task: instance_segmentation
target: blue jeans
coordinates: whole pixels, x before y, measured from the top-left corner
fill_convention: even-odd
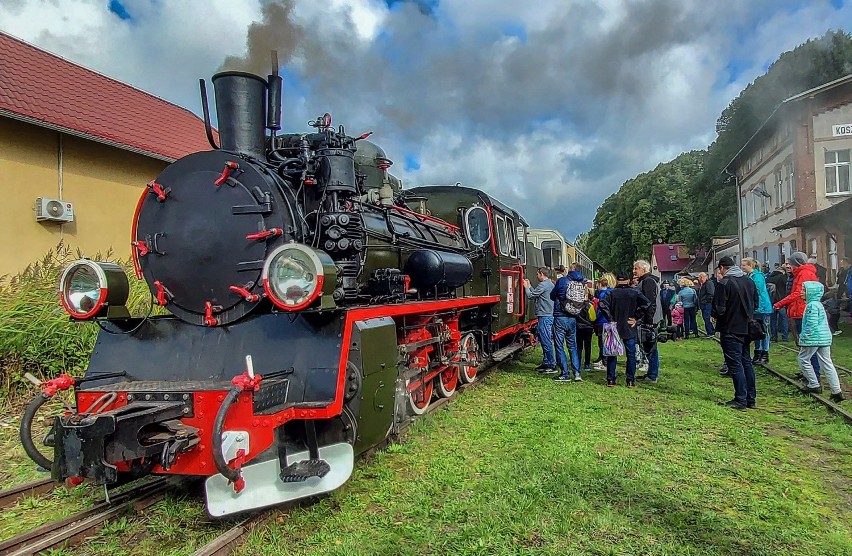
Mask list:
[[[744,336],[721,333],[720,341],[724,356],[726,365],[732,377],[735,391],[734,400],[743,405],[754,405],[756,398],[756,383],[754,369],[750,354],[750,342]]]
[[[773,310],[770,321],[771,337],[773,341],[778,341],[778,332],[781,332],[783,341],[788,341],[789,332],[786,308]]]
[[[554,316],[554,341],[557,365],[563,376],[569,376],[571,372],[566,355],[565,348],[566,340],[570,351],[571,365],[576,375],[580,375],[580,366],[576,343],[576,319],[573,317],[561,316]]]
[[[770,329],[771,313],[754,313],[754,319],[763,322],[764,327],[767,332],[764,338],[755,342],[754,350],[759,350],[768,353],[770,346]]]
[[[648,366],[647,377],[655,381],[658,377],[660,366],[659,353],[656,341],[650,351],[645,352],[648,362]]]
[[[817,381],[819,381],[820,377],[820,366],[818,358],[816,354],[814,354],[811,359],[811,364],[812,364]],[[793,319],[795,327],[797,334],[801,334],[802,326],[802,319]]]
[[[715,335],[715,331],[711,321],[711,317],[712,303],[708,303],[701,306],[703,320],[704,322],[706,333],[709,337]]]
[[[626,367],[626,381],[635,381],[636,359],[636,338],[623,339],[627,358]],[[616,356],[606,357],[607,373],[607,378],[608,382],[615,382],[617,378],[617,372],[616,368],[617,360]]]
[[[688,308],[684,306],[684,322],[685,332],[687,339],[691,333],[693,333],[697,338],[698,334],[698,330],[696,316],[697,318],[697,307],[693,306]]]
[[[555,356],[553,342],[553,332],[554,316],[539,316],[537,326],[537,336],[542,348],[543,356],[542,366],[546,367],[555,368]]]

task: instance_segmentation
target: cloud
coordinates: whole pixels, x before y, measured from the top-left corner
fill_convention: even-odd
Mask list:
[[[408,184],[460,182],[482,188],[522,212],[534,226],[560,228],[569,238],[590,227],[596,207],[626,180],[686,150],[705,147],[714,137],[715,118],[731,99],[783,52],[834,27],[850,27],[852,10],[827,1],[762,0],[709,3],[696,0],[597,0],[542,0],[529,9],[520,9],[514,0],[330,0],[321,4],[309,0],[247,1],[236,10],[229,0],[176,2],[125,0],[120,3],[131,17],[123,21],[101,0],[38,0],[17,0],[0,4],[0,28],[74,60],[198,111],[196,80],[223,68],[269,72],[269,49],[277,48],[285,77],[284,125],[299,132],[307,121],[328,110],[354,135],[368,130],[397,163],[393,168]]]

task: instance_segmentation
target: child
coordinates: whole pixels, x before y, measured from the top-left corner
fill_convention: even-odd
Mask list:
[[[841,312],[839,295],[840,296],[839,287],[835,293],[827,293],[822,302],[828,317],[828,323],[833,335],[838,335],[842,333],[842,331],[839,327],[839,321]]]
[[[677,302],[674,309],[671,311],[673,324],[676,328],[676,331],[674,341],[678,341],[683,338],[684,332],[683,323],[684,325],[684,311],[682,302]]]
[[[841,389],[837,373],[830,356],[830,347],[832,343],[832,336],[824,307],[820,302],[824,289],[821,283],[814,281],[805,281],[802,287],[801,298],[805,300],[806,305],[802,319],[802,328],[798,340],[800,348],[798,359],[802,374],[807,378],[807,391],[815,393],[821,392],[820,384],[815,374],[811,359],[815,354],[819,361],[820,365],[825,374],[832,392],[830,399],[838,404],[844,399]]]

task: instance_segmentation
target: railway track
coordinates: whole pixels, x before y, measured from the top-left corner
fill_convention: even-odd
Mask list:
[[[112,497],[111,502],[105,502],[62,519],[48,523],[4,541],[0,542],[0,556],[21,556],[35,554],[59,547],[78,544],[101,528],[106,521],[127,513],[139,512],[161,500],[170,489],[171,483],[168,479],[158,479],[132,488]]]
[[[772,345],[793,353],[798,354],[798,350],[792,348],[778,343],[772,344]],[[835,368],[839,371],[852,375],[852,369],[839,365],[835,363]]]
[[[808,391],[805,385],[764,363],[754,364],[761,367],[771,375],[797,388],[801,392],[810,396],[818,401],[834,413],[844,418],[848,424],[852,424],[852,413],[843,408],[820,394]],[[797,350],[778,344],[774,344],[787,350],[798,353]],[[848,368],[835,366],[839,369],[852,373]],[[714,336],[710,337],[704,336],[712,339],[718,343],[720,343],[719,339]]]
[[[29,496],[36,496],[53,490],[59,485],[50,478],[45,478],[23,484],[23,485],[0,491],[0,509],[8,507]]]

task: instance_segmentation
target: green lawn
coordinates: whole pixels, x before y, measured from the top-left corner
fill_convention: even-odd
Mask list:
[[[535,351],[493,373],[445,408],[419,421],[404,442],[360,463],[352,479],[341,490],[313,504],[287,511],[274,511],[264,525],[256,529],[240,554],[391,554],[395,555],[456,554],[706,554],[765,555],[788,554],[852,554],[852,428],[811,399],[758,370],[758,410],[739,412],[716,405],[732,396],[731,380],[719,377],[715,370],[722,357],[717,343],[707,339],[661,345],[662,370],[660,383],[627,390],[622,372],[618,388],[604,388],[604,372],[593,372],[584,383],[556,384],[531,370],[539,361]],[[119,523],[87,545],[85,554],[188,554],[216,530],[191,497],[176,496],[137,519]]]

